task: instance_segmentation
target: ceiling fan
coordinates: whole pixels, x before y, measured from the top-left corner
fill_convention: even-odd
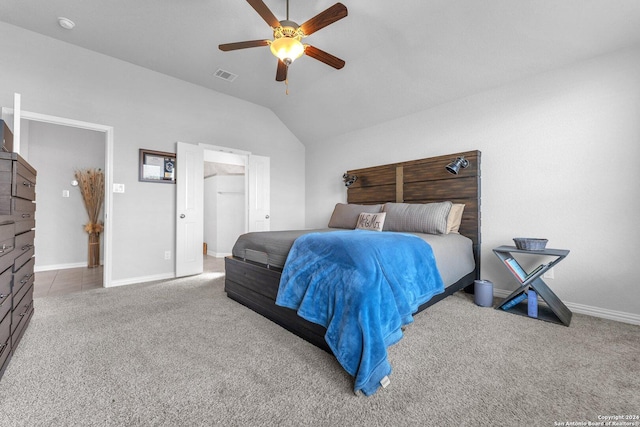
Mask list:
[[[219,49],[225,52],[235,50],[255,47],[270,46],[271,51],[278,59],[276,81],[286,81],[288,66],[296,59],[304,54],[335,68],[340,69],[344,67],[345,61],[308,44],[302,44],[300,40],[329,25],[347,16],[348,12],[346,7],[342,3],[337,3],[300,25],[289,20],[289,1],[287,0],[287,19],[280,21],[276,18],[262,0],[246,0],[273,30],[273,40],[255,40],[223,44],[219,44]]]

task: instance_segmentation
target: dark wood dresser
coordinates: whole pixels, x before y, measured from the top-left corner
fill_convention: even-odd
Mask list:
[[[34,312],[33,301],[34,268],[35,200],[36,170],[16,153],[0,152],[0,378],[4,372]]]

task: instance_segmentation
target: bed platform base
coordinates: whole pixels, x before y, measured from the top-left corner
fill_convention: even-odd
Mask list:
[[[306,320],[298,316],[294,310],[276,305],[275,301],[282,271],[276,268],[269,268],[263,265],[231,256],[225,259],[225,290],[229,298],[233,299],[318,347],[330,353],[332,353],[324,338],[326,331],[324,327]],[[437,295],[418,308],[418,312],[423,310],[450,295],[462,289],[471,290],[476,276],[475,270],[454,284],[447,287],[444,293]]]

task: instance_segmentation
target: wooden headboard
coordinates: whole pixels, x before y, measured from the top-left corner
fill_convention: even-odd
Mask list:
[[[473,240],[474,253],[476,264],[476,279],[480,278],[480,256],[481,234],[480,230],[481,182],[481,152],[477,150],[403,162],[347,171],[348,174],[357,175],[357,180],[348,189],[348,203],[365,204],[374,204],[390,202],[407,203],[424,203],[446,201],[466,204],[459,233]],[[468,168],[461,168],[456,176],[448,172],[444,167],[458,157],[463,157],[470,162]]]

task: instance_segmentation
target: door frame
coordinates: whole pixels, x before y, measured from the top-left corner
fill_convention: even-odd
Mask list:
[[[31,112],[22,110],[20,119],[71,127],[100,132],[104,133],[105,141],[105,165],[104,169],[105,177],[104,224],[104,234],[103,281],[103,287],[110,287],[112,280],[112,251],[113,231],[112,222],[113,200],[113,194],[111,190],[113,187],[113,160],[114,128],[110,126],[81,121],[77,120],[54,116]],[[7,108],[3,108],[3,112],[13,114],[13,109]]]

